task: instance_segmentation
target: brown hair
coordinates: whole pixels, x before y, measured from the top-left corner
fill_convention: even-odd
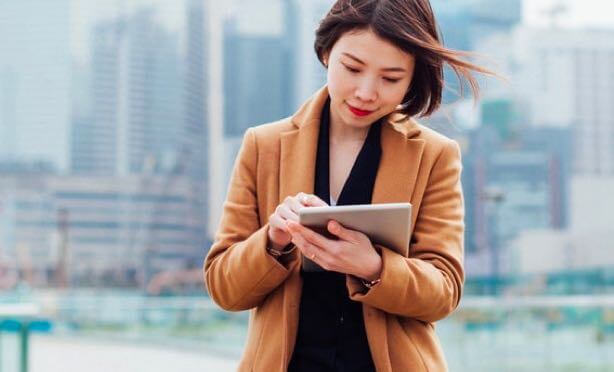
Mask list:
[[[337,0],[325,17],[322,19],[316,32],[314,47],[320,62],[325,65],[324,60],[325,55],[329,54],[333,46],[342,35],[350,31],[370,29],[378,36],[390,42],[402,50],[414,56],[416,61],[412,82],[403,100],[402,107],[398,112],[410,117],[415,115],[429,116],[441,105],[444,82],[443,67],[446,62],[454,71],[461,82],[461,95],[463,86],[462,78],[466,79],[470,85],[475,98],[479,98],[479,89],[477,81],[472,75],[472,70],[490,75],[495,75],[488,70],[462,59],[471,56],[469,52],[457,51],[444,47],[440,41],[435,18],[429,0]]]

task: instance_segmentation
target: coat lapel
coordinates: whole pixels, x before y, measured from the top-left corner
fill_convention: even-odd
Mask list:
[[[287,196],[293,196],[300,192],[313,193],[314,185],[315,166],[317,147],[317,141],[319,130],[319,126],[317,121],[314,121],[296,130],[281,134],[280,171],[280,193],[279,198],[280,202]]]
[[[328,96],[328,89],[324,86],[309,100],[301,108],[291,119],[296,129],[281,134],[279,201],[282,201],[285,197],[295,195],[299,192],[313,193],[314,189],[315,166],[317,151],[317,144],[321,111]]]
[[[292,119],[296,129],[281,134],[280,141],[280,169],[279,202],[300,192],[314,194],[314,181],[320,118],[323,105],[328,95],[327,89],[323,88],[309,102],[304,105]],[[292,272],[284,287],[284,303],[288,305],[286,339],[284,343],[287,347],[284,351],[283,365],[287,366],[294,348],[298,329],[300,300],[302,289],[302,280],[300,274],[300,261],[291,268]]]
[[[388,123],[382,129],[382,154],[373,192],[372,203],[380,203],[411,202],[417,178],[425,143],[423,139],[410,138],[416,135],[415,131],[420,131],[416,128],[411,130],[406,134],[394,128],[394,124]],[[412,209],[412,227],[415,222],[417,211]],[[403,254],[408,257],[408,250]]]
[[[415,138],[420,132],[420,128],[411,121],[400,124],[395,124],[390,120],[382,128],[381,140],[382,146],[382,154],[373,192],[372,203],[414,202],[412,198],[425,144],[424,140]],[[389,343],[396,340],[388,340],[386,313],[368,305],[363,305],[363,313],[366,332],[370,345],[377,345],[376,347],[370,346],[374,362],[378,360],[377,369],[386,372],[392,371],[390,357],[386,351]],[[418,210],[415,207],[412,211],[412,226],[414,226]],[[407,258],[409,254],[409,247],[406,247],[406,251],[402,252]]]

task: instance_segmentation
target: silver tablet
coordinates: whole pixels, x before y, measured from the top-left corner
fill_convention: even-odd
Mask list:
[[[299,223],[327,236],[331,236],[326,229],[327,222],[334,219],[347,228],[360,231],[367,235],[374,244],[380,244],[407,257],[409,248],[411,226],[411,203],[385,203],[383,204],[372,204],[341,206],[305,207],[299,210]],[[319,271],[323,269],[307,258],[303,256],[303,271]]]

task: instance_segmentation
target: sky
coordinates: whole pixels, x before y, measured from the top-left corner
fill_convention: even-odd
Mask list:
[[[104,1],[92,0],[70,0],[71,4],[72,31],[71,35],[72,51],[77,59],[86,58],[89,42],[88,28],[97,21],[114,17],[120,14],[128,14],[133,10],[143,5],[151,4],[159,10],[158,15],[162,24],[169,30],[176,31],[185,22],[184,1],[170,0],[108,0]],[[566,27],[583,28],[614,28],[614,0],[523,0],[523,15],[524,23],[534,26],[548,26],[550,21],[544,11],[558,2],[567,5],[567,12],[559,18],[558,25]],[[209,0],[216,6],[223,6],[230,9],[246,0],[228,0],[221,2],[214,0]],[[255,4],[275,3],[277,0],[250,0]],[[495,7],[498,0],[491,0]]]
[[[87,58],[89,47],[91,41],[89,31],[95,23],[109,19],[113,19],[125,15],[129,15],[136,9],[141,7],[150,5],[156,9],[157,18],[161,25],[170,31],[178,31],[185,21],[185,9],[183,5],[183,1],[161,0],[107,0],[103,1],[93,0],[71,0],[71,49],[75,58],[82,62]]]
[[[556,3],[564,4],[568,9],[564,16],[560,16],[560,26],[579,28],[610,28],[614,29],[614,0],[523,0],[523,17],[526,24],[542,26],[548,25],[548,17],[544,14],[544,10],[551,7]],[[493,0],[493,4],[497,1]]]

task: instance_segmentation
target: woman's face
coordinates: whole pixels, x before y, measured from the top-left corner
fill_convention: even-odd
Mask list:
[[[395,110],[402,101],[408,89],[412,79],[416,59],[411,55],[401,50],[389,42],[379,37],[370,30],[349,31],[341,36],[333,46],[328,56],[324,56],[325,63],[328,67],[327,78],[329,92],[331,99],[331,118],[343,124],[355,127],[367,127],[373,122]]]

